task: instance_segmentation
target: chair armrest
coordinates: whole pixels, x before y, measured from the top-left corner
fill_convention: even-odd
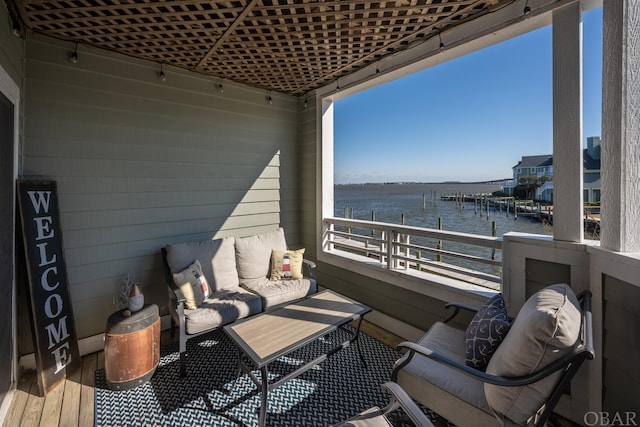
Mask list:
[[[317,281],[316,273],[315,271],[316,267],[315,263],[309,260],[303,258],[303,262],[306,266],[308,270],[309,276],[313,279]]]
[[[476,313],[480,309],[477,307],[455,302],[450,302],[445,305],[446,310],[452,307],[454,308],[454,312],[442,322],[447,323],[458,315],[461,309],[471,312]]]
[[[170,292],[170,298],[176,301],[176,306],[182,303],[183,305],[186,300],[184,295],[180,289],[175,283],[167,262],[167,253],[164,247],[161,250],[165,280]]]
[[[394,367],[392,374],[392,380],[397,381],[397,372],[403,367],[407,365],[415,354],[419,354],[456,370],[483,382],[501,386],[513,387],[526,385],[534,383],[548,376],[556,371],[566,369],[569,364],[578,362],[580,363],[591,355],[588,349],[575,350],[567,355],[555,361],[543,368],[528,375],[516,377],[508,377],[492,375],[458,362],[436,352],[428,348],[412,342],[402,342],[397,347],[398,349],[405,348],[409,350],[406,360]]]
[[[383,389],[391,394],[392,398],[390,402],[386,407],[382,409],[383,413],[386,414],[400,407],[401,407],[414,424],[419,427],[434,427],[433,423],[432,423],[417,405],[403,389],[397,384],[393,382],[387,382],[381,385]]]

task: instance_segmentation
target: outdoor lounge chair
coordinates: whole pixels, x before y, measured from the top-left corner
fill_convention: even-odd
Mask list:
[[[389,404],[383,408],[373,407],[348,420],[333,427],[390,427],[393,425],[386,415],[399,408],[401,408],[406,416],[411,420],[416,427],[435,427],[432,423],[414,402],[398,384],[392,382],[388,382],[381,385],[383,389],[391,394],[391,399]]]
[[[589,292],[583,292],[578,299],[568,285],[560,284],[547,287],[535,294],[526,301],[504,337],[489,360],[485,371],[468,366],[465,361],[466,333],[447,324],[462,309],[476,311],[474,322],[482,311],[459,304],[446,304],[456,310],[443,322],[437,322],[418,343],[404,342],[397,347],[409,350],[397,361],[392,374],[392,381],[396,382],[415,400],[460,427],[509,426],[543,426],[563,393],[567,390],[571,380],[585,360],[594,358],[591,312]]]

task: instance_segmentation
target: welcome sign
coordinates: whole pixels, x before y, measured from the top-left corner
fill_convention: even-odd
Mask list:
[[[35,181],[19,180],[17,184],[18,201],[29,283],[29,294],[39,387],[43,395],[78,366],[79,356],[75,326],[70,299],[59,220],[56,181]]]

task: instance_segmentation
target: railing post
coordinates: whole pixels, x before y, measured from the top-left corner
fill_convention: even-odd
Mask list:
[[[393,255],[395,250],[394,239],[395,241],[396,231],[391,231],[387,233],[387,240],[386,238],[387,244],[387,269],[391,269],[394,268],[396,260]]]
[[[438,229],[441,230],[442,230],[442,219],[440,216],[438,219]],[[437,250],[442,250],[442,240],[438,240]],[[440,262],[442,261],[442,256],[439,252],[437,256],[437,261]]]
[[[492,221],[492,236],[495,237],[496,237],[497,232],[496,221]],[[493,260],[495,260],[495,256],[496,252],[495,249],[492,249],[492,253],[491,258]]]
[[[371,221],[374,222],[375,222],[375,212],[376,211],[372,210],[371,215]],[[375,231],[372,227],[371,233],[372,237],[375,237]]]

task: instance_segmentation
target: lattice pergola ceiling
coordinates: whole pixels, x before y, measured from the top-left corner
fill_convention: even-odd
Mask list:
[[[251,0],[218,1],[204,0],[161,1],[155,0],[6,0],[10,10],[17,14],[23,31],[32,31],[60,39],[109,50],[134,57],[181,68],[217,78],[241,82],[252,86],[299,96],[410,46],[414,41],[433,37],[451,27],[478,17],[513,0],[399,0],[391,1]]]

